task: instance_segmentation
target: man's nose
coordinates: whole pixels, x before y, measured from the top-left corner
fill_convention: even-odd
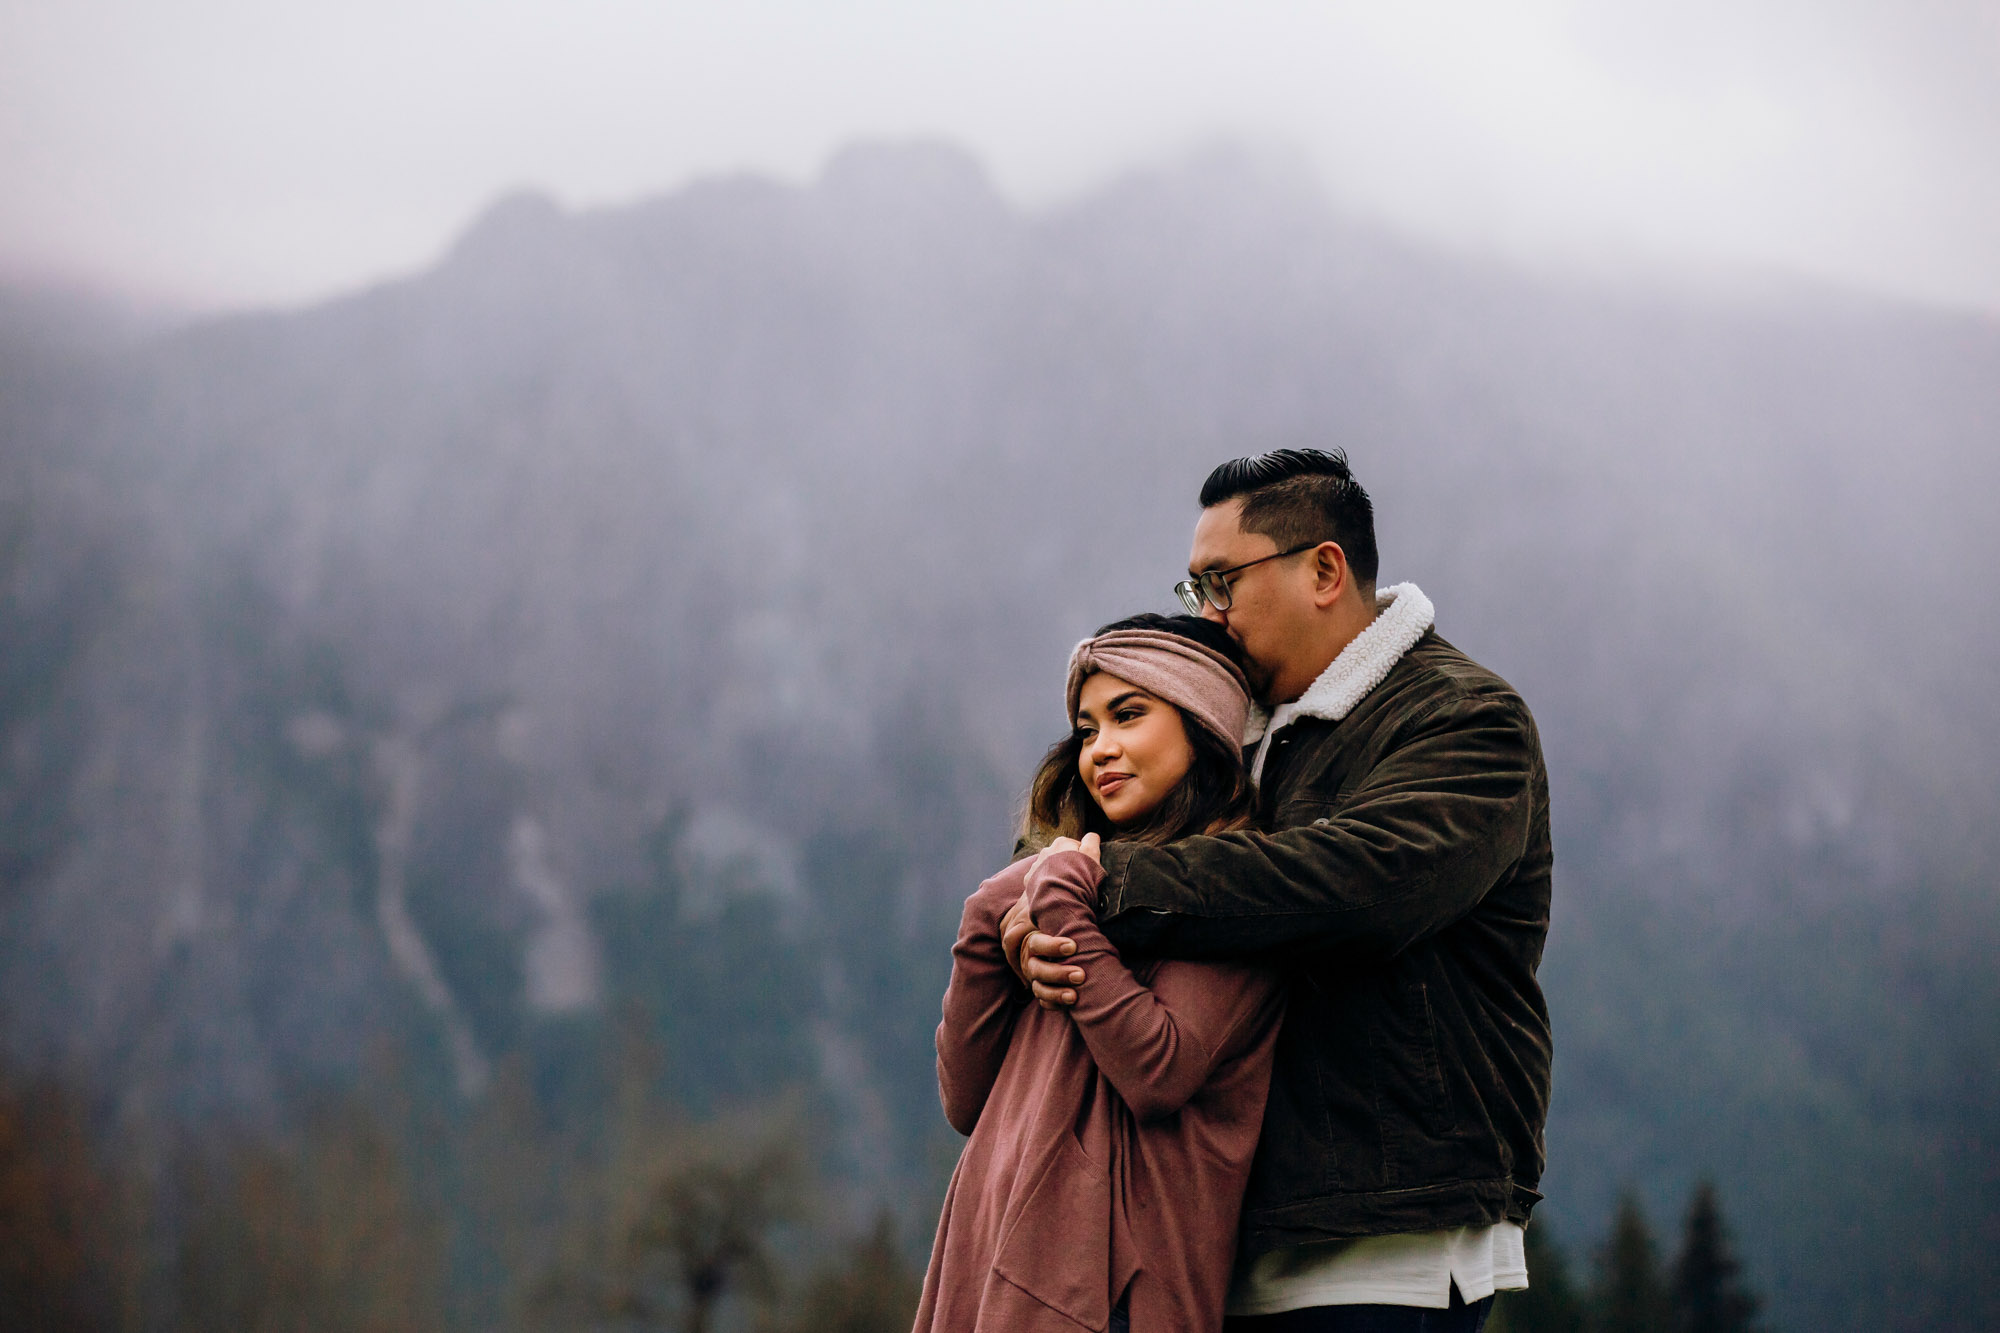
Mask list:
[[[1227,613],[1219,609],[1211,602],[1204,599],[1200,618],[1216,624],[1227,626]]]

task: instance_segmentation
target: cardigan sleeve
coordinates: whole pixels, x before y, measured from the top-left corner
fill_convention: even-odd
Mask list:
[[[1087,981],[1076,988],[1077,1002],[1069,1011],[1096,1064],[1141,1121],[1171,1117],[1199,1093],[1219,1067],[1259,1039],[1279,1017],[1283,997],[1279,974],[1270,968],[1243,964],[1163,963],[1148,986],[1137,977],[1098,927],[1094,915],[1094,894],[1102,873],[1095,862],[1079,852],[1066,852],[1048,858],[1027,877],[1040,930],[1071,938],[1078,948],[1067,961],[1082,967]]]
[[[943,1017],[936,1034],[939,1092],[946,1118],[956,1131],[969,1135],[976,1124],[999,1073],[1010,1042],[1016,1018],[1030,998],[1004,960],[1000,938],[1000,920],[1022,891],[1022,871],[1016,866],[986,882],[966,900],[953,953],[952,973],[943,1002]]]

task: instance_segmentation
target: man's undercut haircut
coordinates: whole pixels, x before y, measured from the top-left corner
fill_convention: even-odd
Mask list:
[[[1239,525],[1245,531],[1269,536],[1281,551],[1331,541],[1341,546],[1358,587],[1371,591],[1376,582],[1378,559],[1370,497],[1353,476],[1344,450],[1282,449],[1225,462],[1211,473],[1201,489],[1200,503],[1204,510],[1240,497],[1243,502]]]

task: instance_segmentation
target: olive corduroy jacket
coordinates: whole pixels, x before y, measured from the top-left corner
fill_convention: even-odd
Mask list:
[[[1383,591],[1377,619],[1300,699],[1274,714],[1257,758],[1263,831],[1190,838],[1164,847],[1107,843],[1099,902],[1103,933],[1127,956],[1280,961],[1289,967],[1287,1005],[1256,1163],[1245,1200],[1240,1244],[1245,1255],[1317,1240],[1527,1220],[1543,1166],[1552,1048],[1549,1015],[1536,978],[1549,923],[1552,865],[1547,777],[1537,730],[1519,694],[1434,633],[1430,604],[1412,584]]]

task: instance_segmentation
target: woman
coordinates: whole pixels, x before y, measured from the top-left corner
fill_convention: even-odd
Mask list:
[[[1275,976],[1260,967],[1121,960],[1094,923],[1093,902],[1101,871],[1088,854],[1065,849],[1017,862],[981,886],[966,904],[937,1040],[941,1097],[950,1123],[969,1137],[947,1195],[918,1314],[917,1333],[1032,1333],[1037,1330],[1207,1330],[1220,1328],[1240,1205],[1262,1117],[1281,1003]],[[1061,838],[1139,839],[1151,843],[1246,827],[1254,798],[1240,755],[1249,697],[1234,643],[1220,627],[1193,617],[1141,616],[1105,627],[1072,654],[1066,691],[1073,732],[1048,752],[1031,786],[1023,836],[1031,850]],[[1073,939],[1086,978],[1071,1009],[1046,1011],[1032,1004],[1001,953],[1000,920],[1025,895],[1041,929]]]

